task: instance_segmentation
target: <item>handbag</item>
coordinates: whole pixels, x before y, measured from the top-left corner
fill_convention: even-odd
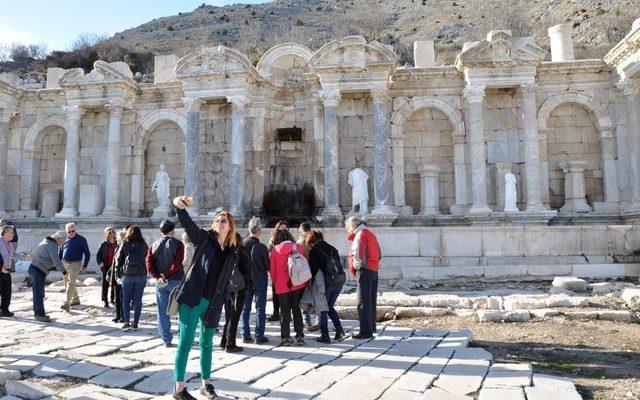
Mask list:
[[[169,295],[166,312],[170,316],[174,316],[178,315],[179,309],[179,304],[177,300],[178,295],[183,286],[185,282],[190,276],[193,270],[195,265],[199,260],[203,253],[205,248],[208,244],[209,241],[208,234],[205,238],[197,248],[191,263],[188,273],[184,274],[180,284],[172,289]]]

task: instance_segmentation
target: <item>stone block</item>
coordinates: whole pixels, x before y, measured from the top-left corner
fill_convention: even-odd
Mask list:
[[[504,228],[500,227],[487,227],[482,230],[482,247],[483,245],[484,256],[489,257],[518,256],[522,256],[524,250],[523,246],[524,230],[522,227],[508,227]]]
[[[68,368],[61,372],[61,375],[67,376],[75,378],[85,379],[89,379],[101,374],[109,370],[107,367],[85,362],[80,362]]]
[[[544,388],[534,387],[527,387],[524,389],[528,400],[547,400],[551,399],[574,400],[582,400],[582,396],[580,396],[578,392],[574,390],[570,392],[566,391],[560,392]]]
[[[141,380],[145,377],[143,374],[135,372],[116,369],[111,369],[89,380],[89,383],[114,388],[125,388]]]
[[[423,257],[438,257],[442,255],[442,233],[440,229],[428,228],[430,229],[420,230],[419,233],[419,255]]]
[[[623,290],[620,297],[632,311],[640,311],[640,288],[634,289],[629,288]]]
[[[597,283],[589,284],[588,286],[591,291],[592,294],[606,294],[611,292],[617,289],[616,285],[612,282],[600,282],[602,283]]]
[[[532,316],[536,318],[545,318],[554,317],[558,316],[562,314],[560,311],[552,309],[544,308],[545,309],[540,309],[530,310],[531,317]]]
[[[174,82],[176,79],[175,71],[175,67],[177,63],[177,59],[175,54],[169,54],[165,55],[156,55],[154,62],[154,83],[159,83]]]
[[[450,257],[482,257],[482,228],[442,228],[442,255]]]
[[[505,314],[505,321],[510,322],[527,322],[530,320],[531,316],[529,311],[527,310],[517,310],[513,311],[507,311]]]
[[[518,277],[522,277],[527,276],[528,269],[526,265],[512,265],[508,266],[489,266],[485,267],[485,272],[484,276],[488,279],[494,279],[496,278],[500,279]]]
[[[80,187],[79,206],[79,210],[80,216],[85,217],[96,216],[100,214],[102,210],[102,195],[101,190],[99,186],[95,185],[82,184]]]
[[[603,320],[621,322],[632,322],[634,318],[633,314],[631,312],[623,310],[607,310],[603,311],[598,311],[598,319]]]
[[[20,371],[3,369],[0,368],[0,386],[4,386],[7,380],[20,380],[21,376],[21,375]]]
[[[527,271],[528,275],[533,276],[545,276],[552,277],[550,276],[569,275],[572,273],[572,269],[571,265],[559,264],[543,265],[538,264],[534,265],[527,265]]]
[[[523,389],[519,388],[489,388],[483,387],[480,391],[479,395],[478,400],[525,400]]]
[[[50,218],[54,217],[56,213],[60,211],[59,207],[60,199],[60,191],[56,189],[48,189],[43,191],[42,198],[42,206],[40,216],[43,217]]]
[[[7,380],[5,384],[5,389],[7,394],[13,396],[23,399],[41,399],[48,396],[53,396],[55,393],[45,386],[35,382],[14,380]]]
[[[422,400],[472,400],[473,397],[455,393],[451,393],[447,391],[436,388],[432,388],[425,391],[422,397]]]
[[[397,318],[407,318],[432,317],[443,316],[448,313],[447,309],[441,308],[417,307],[397,307],[395,310],[395,314]]]
[[[624,277],[626,273],[625,264],[586,264],[584,265],[572,265],[572,274],[576,276],[588,278],[613,277]]]
[[[587,283],[585,280],[573,277],[555,277],[552,283],[553,287],[558,287],[564,289],[576,292],[583,292],[587,290]]]
[[[524,256],[554,256],[573,255],[580,254],[580,235],[577,227],[563,227],[547,226],[543,227],[533,226],[524,226]]]
[[[546,307],[546,303],[544,298],[538,298],[531,296],[526,296],[512,295],[504,298],[504,310],[522,310],[541,309]]]
[[[58,82],[59,78],[67,71],[65,69],[56,67],[51,68],[47,68],[46,89],[58,89],[60,86]]]
[[[498,310],[478,310],[476,313],[480,322],[503,322],[506,317],[506,312]]]
[[[435,53],[434,42],[431,40],[423,40],[419,41],[414,41],[414,66],[417,68],[428,68],[435,67]]]
[[[553,308],[558,307],[587,307],[589,304],[588,298],[584,297],[570,297],[566,295],[550,295],[546,300],[547,307]]]

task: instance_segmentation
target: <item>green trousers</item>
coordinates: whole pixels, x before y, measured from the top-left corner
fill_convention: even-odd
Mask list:
[[[202,297],[198,307],[190,307],[180,303],[179,310],[179,341],[175,357],[174,380],[177,382],[184,382],[189,354],[195,336],[195,332],[199,321],[200,325],[199,343],[201,376],[204,381],[210,379],[212,366],[212,344],[216,329],[214,328],[205,328],[205,318],[209,307],[210,301]]]

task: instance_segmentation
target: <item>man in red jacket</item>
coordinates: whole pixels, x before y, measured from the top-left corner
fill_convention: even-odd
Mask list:
[[[353,335],[353,339],[368,339],[373,337],[373,334],[376,330],[376,310],[379,264],[381,256],[380,248],[376,237],[371,231],[367,229],[365,223],[358,217],[351,217],[345,221],[345,227],[348,233],[348,240],[352,242],[349,250],[348,257],[349,269],[352,275],[356,277],[357,281],[357,287],[359,327],[359,333]]]

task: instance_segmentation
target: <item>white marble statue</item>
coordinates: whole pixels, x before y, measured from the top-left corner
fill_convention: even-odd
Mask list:
[[[170,178],[168,174],[165,170],[164,164],[160,164],[160,169],[157,173],[152,187],[152,191],[156,192],[158,202],[158,206],[153,212],[168,212],[170,204]]]
[[[359,168],[356,168],[348,173],[348,183],[352,188],[352,207],[351,212],[355,213],[356,204],[359,208],[359,214],[368,214],[368,202],[369,198],[368,193],[367,181],[369,177],[365,171]]]
[[[505,212],[520,212],[516,205],[517,201],[516,178],[514,174],[510,172],[505,174]]]

